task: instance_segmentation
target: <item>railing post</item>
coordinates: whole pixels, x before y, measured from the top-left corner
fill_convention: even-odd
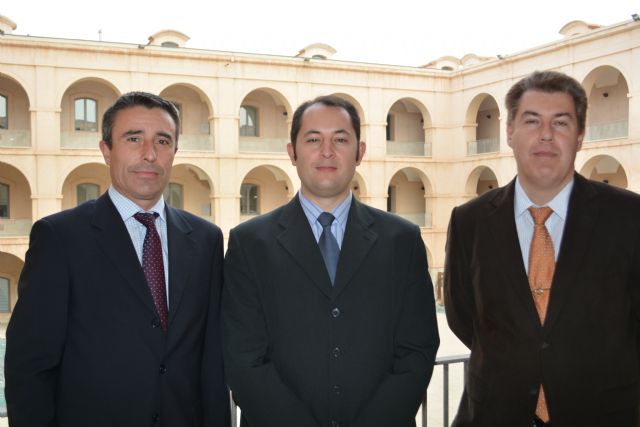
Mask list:
[[[449,363],[447,363],[443,365],[443,424],[444,427],[449,427]]]

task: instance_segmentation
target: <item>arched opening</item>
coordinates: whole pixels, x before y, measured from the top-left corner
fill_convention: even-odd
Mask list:
[[[467,154],[472,155],[499,152],[500,148],[500,123],[499,118],[500,114],[497,102],[491,95],[486,94],[482,94],[475,97],[468,108],[467,115],[467,149]]]
[[[108,82],[97,79],[83,79],[72,84],[65,92],[62,98],[60,118],[61,148],[99,149],[99,142],[101,138],[101,124],[102,116],[108,107],[116,100],[119,95]]]
[[[602,66],[593,70],[585,79],[583,84],[587,93],[589,106],[588,111],[584,142],[590,142],[618,138],[626,138],[628,134],[629,114],[629,100],[628,95],[629,91],[627,81],[620,71],[610,66]]]
[[[293,186],[287,174],[279,168],[268,165],[264,165],[253,168],[243,179],[240,190],[240,200],[239,204],[240,214],[240,220],[243,221],[257,215],[266,213],[288,202],[291,198]]]
[[[4,321],[8,321],[9,315],[15,305],[17,298],[17,284],[24,265],[24,262],[14,255],[4,252],[0,252],[0,319]]]
[[[431,141],[426,140],[427,129],[430,133],[430,118],[427,112],[426,116],[422,110],[427,111],[415,101],[408,98],[404,98],[395,102],[387,113],[386,126],[387,155],[412,156],[431,156]]]
[[[29,100],[27,94],[20,84],[13,79],[4,75],[0,74],[0,147],[31,147]]]
[[[214,142],[211,130],[210,120],[213,115],[206,97],[200,90],[185,84],[175,84],[164,89],[160,95],[173,103],[178,110],[181,122],[178,144],[179,150],[191,150],[212,151],[214,148]]]
[[[16,168],[9,164],[0,162],[0,237],[28,236],[32,225],[32,209],[31,190],[28,182],[25,176]]]
[[[109,171],[107,165],[96,163],[87,163],[79,166],[72,170],[66,177],[62,187],[62,201],[61,206],[63,210],[71,208],[89,200],[95,199],[105,192],[108,188],[111,182]]]
[[[387,207],[387,211],[398,215],[412,222],[421,227],[432,227],[431,208],[431,199],[432,189],[429,181],[423,173],[417,169],[409,167],[400,170],[394,174],[389,183],[388,190]]]
[[[584,176],[589,179],[606,183],[618,187],[627,189],[628,184],[627,175],[623,167],[618,160],[608,155],[598,155],[587,161],[580,172]]]
[[[172,167],[171,179],[164,193],[165,201],[170,205],[177,208],[185,210],[213,222],[212,200],[213,194],[213,186],[209,176],[199,167],[189,164],[179,164]]]
[[[473,194],[478,196],[498,187],[499,185],[495,174],[489,167],[483,166],[478,167],[472,172],[467,180],[466,191],[469,194]]]
[[[290,108],[284,97],[275,90],[263,88],[252,91],[244,98],[239,110],[239,145],[240,152],[265,152],[286,153],[286,147],[289,140],[288,134],[289,130],[288,121]]]

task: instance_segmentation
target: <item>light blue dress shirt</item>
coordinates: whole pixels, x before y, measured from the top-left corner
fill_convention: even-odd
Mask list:
[[[334,236],[335,237],[339,247],[341,248],[344,237],[348,215],[352,199],[352,193],[350,192],[346,198],[331,211],[335,218],[331,226],[331,231]],[[302,191],[298,191],[298,196],[305,214],[308,220],[316,240],[319,241],[323,228],[321,224],[317,220],[319,215],[324,211],[305,196]]]
[[[169,271],[167,225],[164,199],[161,197],[157,203],[148,211],[144,211],[135,203],[121,194],[111,185],[108,190],[108,194],[119,213],[129,233],[140,263],[142,266],[143,245],[147,230],[145,226],[132,216],[139,212],[155,212],[159,214],[155,222],[160,238],[162,247],[167,303],[169,305]]]
[[[518,178],[516,178],[514,201],[514,210],[516,226],[525,270],[528,275],[529,261],[529,254],[532,237],[534,229],[534,221],[528,209],[530,207],[543,207],[534,204],[529,198],[525,192]],[[570,195],[573,186],[574,180],[572,179],[546,206],[550,207],[553,211],[545,223],[546,228],[550,235],[553,242],[555,259],[557,260],[561,245],[562,236],[566,220]]]

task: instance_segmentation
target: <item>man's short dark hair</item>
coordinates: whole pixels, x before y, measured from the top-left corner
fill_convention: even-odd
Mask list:
[[[505,105],[508,111],[508,115],[507,124],[510,125],[515,119],[521,98],[526,91],[537,91],[549,93],[561,92],[566,93],[571,96],[574,102],[578,127],[578,131],[581,132],[585,129],[588,100],[585,90],[579,82],[573,78],[563,73],[554,71],[536,71],[525,77],[512,86],[505,98]]]
[[[296,149],[296,140],[301,126],[303,113],[310,107],[316,104],[320,104],[329,107],[334,107],[343,109],[349,114],[350,120],[355,133],[357,143],[356,160],[358,160],[360,139],[361,132],[360,125],[360,118],[357,110],[352,103],[344,99],[334,95],[330,95],[326,96],[320,96],[312,100],[304,102],[295,111],[293,115],[290,137],[295,160],[297,158]]]
[[[159,96],[150,93],[138,91],[134,91],[122,95],[105,111],[102,121],[102,139],[111,150],[112,146],[112,132],[115,118],[118,112],[125,109],[140,106],[150,109],[155,108],[159,108],[167,112],[172,119],[175,125],[175,150],[177,150],[180,125],[180,118],[177,110],[173,103]]]

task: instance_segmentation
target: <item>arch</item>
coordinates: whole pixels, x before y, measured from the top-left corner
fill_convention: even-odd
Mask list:
[[[183,160],[184,161],[174,162],[172,169],[170,183],[176,183],[183,186],[183,209],[202,217],[211,220],[214,214],[212,200],[214,193],[214,188],[213,183],[209,175],[200,167]]]
[[[432,118],[429,110],[423,102],[414,97],[397,97],[394,98],[384,106],[387,112],[391,110],[394,105],[398,103],[402,103],[409,111],[412,106],[419,111],[423,118],[424,126],[432,124]]]
[[[500,106],[493,95],[486,93],[482,93],[475,96],[470,103],[466,113],[466,118],[465,135],[467,143],[467,155],[497,152],[500,150],[500,121],[501,113]]]
[[[238,117],[239,151],[244,152],[270,152],[285,153],[287,144],[289,140],[289,119],[292,114],[290,105],[284,96],[279,92],[270,88],[259,88],[250,92],[243,98],[241,103],[238,107]],[[253,115],[241,114],[241,107],[251,108]]]
[[[66,93],[73,87],[79,84],[88,83],[95,83],[108,87],[118,98],[123,92],[109,80],[100,77],[94,76],[87,76],[79,78],[72,76],[75,80],[70,80],[65,86],[64,84],[65,90],[61,93],[56,101],[56,104],[62,106],[63,99]]]
[[[32,222],[32,190],[29,182],[24,174],[16,167],[8,163],[0,162],[0,183],[7,185],[9,190],[8,211],[8,218],[0,219],[4,226],[2,231],[0,231],[0,236],[23,236],[28,235]]]
[[[387,111],[386,122],[386,130],[387,154],[391,155],[412,156],[420,156],[429,155],[431,150],[427,145],[431,143],[431,119],[428,111],[423,104],[413,98],[400,98],[393,103]]]
[[[262,86],[255,88],[246,90],[243,95],[240,99],[240,103],[236,107],[235,111],[239,111],[241,105],[244,104],[245,99],[249,97],[253,94],[263,92],[267,94],[272,98],[273,102],[277,105],[281,105],[285,110],[287,117],[292,117],[293,111],[290,103],[283,93],[276,89],[269,87]]]
[[[293,185],[287,173],[278,167],[266,164],[262,164],[251,169],[243,177],[239,190],[241,197],[238,208],[240,210],[243,205],[242,197],[248,196],[246,194],[242,194],[243,184],[251,184],[258,187],[255,196],[257,198],[256,207],[249,212],[241,213],[241,221],[246,220],[247,218],[256,214],[263,214],[272,210],[286,203],[293,195]]]
[[[608,65],[604,65],[595,68],[583,79],[583,86],[587,92],[589,108],[587,114],[585,134],[585,142],[595,141],[616,138],[624,138],[628,136],[629,116],[629,85],[625,77],[619,69]]]
[[[12,311],[17,299],[17,284],[24,265],[24,260],[13,254],[0,251],[0,276],[8,279],[10,284],[9,293],[9,305],[10,311]]]
[[[68,209],[78,205],[77,192],[77,186],[80,184],[90,183],[99,185],[99,194],[104,193],[108,188],[111,182],[109,171],[108,167],[104,164],[93,162],[89,162],[78,165],[68,172],[61,184],[59,191],[62,195],[62,200],[61,205],[62,209]]]
[[[475,168],[469,175],[466,182],[465,191],[467,194],[480,195],[495,188],[500,187],[495,172],[490,167],[482,165]]]
[[[583,166],[580,170],[580,174],[589,179],[602,182],[622,188],[628,188],[628,179],[624,166],[616,159],[609,155],[596,155],[585,162]]]
[[[65,90],[60,100],[60,144],[62,148],[73,148],[98,149],[98,141],[100,140],[101,118],[108,107],[113,104],[120,94],[113,84],[102,79],[90,78],[83,78],[76,81]],[[90,99],[96,101],[91,110],[87,110],[88,116],[80,120],[77,119],[76,102],[80,99]],[[88,126],[85,122],[91,122]]]
[[[432,215],[431,196],[433,193],[430,181],[424,173],[418,169],[413,167],[404,167],[396,171],[392,176],[388,183],[388,188],[387,211],[392,212],[422,227],[432,227]]]
[[[25,87],[28,87],[23,80],[21,75],[15,75],[4,70],[0,74],[0,79],[5,78],[10,81],[23,90],[27,98],[28,104],[29,106],[33,105],[32,97]]]
[[[201,102],[205,104],[207,108],[207,112],[209,117],[214,116],[214,110],[213,103],[211,100],[203,90],[195,84],[181,81],[183,82],[177,82],[166,85],[163,89],[159,91],[159,96],[166,97],[163,94],[175,88],[185,88],[190,91],[196,94]],[[171,96],[167,96],[168,100]]]

